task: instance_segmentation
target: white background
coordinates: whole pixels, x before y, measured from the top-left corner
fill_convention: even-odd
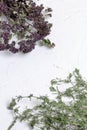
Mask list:
[[[51,31],[50,39],[55,42],[56,46],[54,49],[48,49],[44,47],[42,47],[36,46],[36,49],[32,51],[32,52],[25,55],[21,54],[13,54],[5,52],[0,52],[0,130],[7,130],[8,125],[9,125],[12,120],[12,117],[10,113],[7,109],[6,107],[11,98],[17,95],[28,95],[31,93],[33,93],[37,95],[45,94],[49,92],[50,80],[58,76],[63,77],[76,68],[80,69],[80,72],[84,75],[82,76],[87,77],[87,0],[40,0],[41,3],[45,3],[43,4],[48,7],[52,7],[53,11],[53,16],[50,21],[53,23],[52,33]],[[27,128],[24,124],[17,124],[13,130],[28,130],[28,126]]]

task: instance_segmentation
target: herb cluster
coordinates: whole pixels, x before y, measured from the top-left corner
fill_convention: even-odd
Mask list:
[[[52,9],[50,8],[44,8],[43,4],[39,5],[38,5],[32,0],[0,0],[0,51],[7,50],[8,50],[13,53],[21,52],[26,53],[27,53],[33,50],[35,47],[37,41],[40,41],[41,45],[45,45],[49,47],[54,47],[54,43],[50,43],[52,42],[48,39],[45,39],[46,36],[49,35],[51,30],[52,24],[47,21],[45,18],[53,16],[51,15]],[[13,40],[14,36],[17,40]]]
[[[35,96],[31,94],[32,95],[26,96],[18,96],[15,98],[13,98],[8,107],[8,109],[12,111],[14,114],[14,118],[12,123],[7,130],[11,130],[12,128],[19,119],[20,122],[24,122],[28,124],[29,128],[31,127],[31,129],[37,128],[41,130],[87,130],[87,81],[84,80],[80,74],[78,69],[74,69],[76,70],[69,74],[67,78],[63,80],[58,78],[55,79],[51,81],[51,85],[50,90],[53,97],[54,98],[51,98],[47,96],[41,95],[43,96]],[[35,107],[30,108],[29,106],[25,107],[25,108],[21,113],[20,111],[21,105],[18,105],[25,99],[29,100],[27,101],[32,101],[33,98],[36,99],[37,103],[38,104],[33,106]],[[60,91],[60,89],[63,85],[64,88],[64,85],[70,85],[68,86],[67,86],[66,90],[62,91]],[[67,99],[66,101],[63,99]]]

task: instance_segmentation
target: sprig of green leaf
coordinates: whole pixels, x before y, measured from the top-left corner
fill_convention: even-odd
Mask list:
[[[55,46],[55,44],[48,39],[44,39],[40,41],[40,45],[42,46],[46,46],[50,48],[54,48]]]
[[[77,70],[76,68],[73,72],[68,75],[66,79],[61,79],[57,78],[51,81],[51,87],[49,88],[52,95],[53,95],[53,99],[47,96],[41,95],[43,96],[38,96],[38,97],[31,94],[32,95],[26,96],[19,96],[13,99],[12,100],[8,106],[8,109],[12,111],[14,114],[13,121],[12,123],[7,130],[11,130],[12,128],[19,119],[20,122],[24,122],[27,123],[30,128],[31,126],[31,129],[37,128],[41,130],[87,130],[87,81],[84,80],[79,72],[78,68]],[[25,99],[25,98],[32,102],[33,97],[37,102],[37,104],[33,106],[35,107],[29,108],[29,106],[25,107],[25,108],[21,113],[20,110],[21,106],[19,103]],[[63,84],[63,86],[69,85],[69,87],[64,91],[60,91],[60,86],[61,88]],[[64,99],[66,99],[67,98],[66,102]]]

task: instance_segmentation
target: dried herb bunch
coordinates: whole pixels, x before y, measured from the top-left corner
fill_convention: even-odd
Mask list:
[[[46,45],[50,47],[54,47],[54,43],[50,43],[52,42],[48,39],[45,39],[46,36],[49,35],[51,30],[52,24],[47,21],[46,18],[51,16],[52,9],[50,8],[44,8],[43,4],[39,5],[38,5],[32,0],[0,0],[0,51],[4,50],[8,50],[14,53],[20,52],[27,53],[33,50],[35,47],[37,41],[42,41],[40,42],[42,45]],[[14,36],[16,40],[13,40]]]
[[[8,107],[8,109],[12,111],[14,114],[14,119],[12,123],[7,130],[11,130],[11,129],[15,124],[17,121],[18,120],[21,122],[26,122],[31,129],[33,129],[35,128],[39,130],[87,130],[87,83],[82,77],[80,74],[78,69],[74,69],[76,70],[72,72],[74,73],[70,73],[67,78],[63,80],[58,78],[55,79],[51,81],[51,85],[50,90],[52,94],[53,98],[49,98],[48,96],[39,96],[37,97],[33,95],[32,94],[26,97],[19,96],[15,98],[14,97]],[[21,105],[19,105],[20,101],[23,101],[25,98],[32,101],[33,98],[35,98],[38,104],[33,107],[34,108],[29,108],[29,106],[27,106],[21,113],[20,111]],[[60,89],[62,86],[63,85],[69,85],[64,91],[60,91]],[[68,100],[65,100],[66,99]]]

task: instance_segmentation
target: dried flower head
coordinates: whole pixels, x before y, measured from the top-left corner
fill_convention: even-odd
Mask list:
[[[14,53],[20,52],[27,53],[33,50],[34,49],[37,42],[38,41],[43,41],[44,43],[44,45],[48,45],[46,41],[44,40],[47,35],[49,35],[51,30],[52,24],[47,21],[46,18],[47,16],[51,16],[52,9],[50,8],[45,9],[43,5],[38,5],[32,0],[2,0],[0,3],[0,14],[1,18],[0,23],[0,50],[8,50]],[[14,41],[12,41],[12,39],[15,35],[15,39],[18,39]],[[50,46],[49,46],[50,48],[52,43],[50,41]],[[2,18],[4,15],[4,20],[2,20]],[[12,43],[16,42],[15,43],[15,44]],[[17,47],[16,45],[17,43]]]

